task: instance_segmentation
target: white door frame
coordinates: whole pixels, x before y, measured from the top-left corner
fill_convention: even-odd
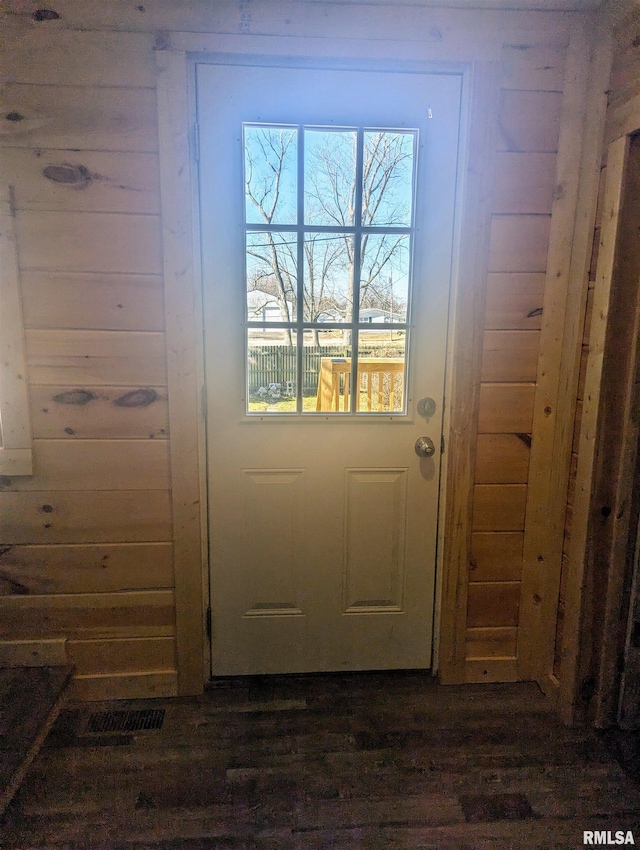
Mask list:
[[[236,39],[231,36],[173,32],[166,48],[156,50],[161,190],[161,199],[168,377],[173,534],[175,581],[178,690],[180,694],[200,693],[210,675],[210,643],[206,636],[209,589],[207,522],[205,415],[202,301],[195,123],[195,62],[215,61],[216,56],[225,56],[226,63],[233,58]],[[346,69],[388,68],[392,70],[459,73],[462,78],[462,103],[459,139],[459,157],[450,302],[443,430],[448,445],[451,426],[452,396],[457,390],[454,372],[455,328],[458,323],[458,288],[463,222],[467,231],[466,177],[469,152],[470,96],[474,66],[470,63],[445,63],[424,59],[401,62],[397,60],[397,45],[384,46],[390,55],[373,60],[355,56],[333,60],[319,59]],[[442,459],[440,486],[432,674],[438,671],[443,595],[457,576],[448,576],[445,583],[444,522],[454,509],[447,504],[448,452]],[[296,40],[301,54],[292,57],[291,39],[276,37],[269,39],[269,54],[276,62],[313,63],[318,46],[313,39]],[[494,62],[481,64],[491,89],[496,88],[497,72]],[[468,500],[468,493],[452,496],[462,507]],[[463,437],[470,442],[471,433]]]
[[[411,68],[401,73],[376,62],[374,70],[336,68],[335,63],[266,61],[261,57],[215,58],[213,62],[197,63],[202,247],[207,385],[211,404],[208,424],[209,446],[211,608],[215,625],[213,675],[331,669],[432,668],[432,639],[441,452],[429,462],[429,471],[406,454],[421,433],[428,433],[439,448],[447,338],[461,99],[461,74]],[[243,379],[241,333],[243,306],[234,281],[242,268],[237,251],[243,249],[227,216],[241,172],[230,178],[239,164],[235,126],[249,114],[252,120],[274,119],[292,125],[307,121],[345,126],[420,127],[422,160],[418,166],[415,232],[415,289],[410,320],[408,409],[395,416],[348,417],[328,425],[317,418],[270,417],[239,413],[239,401],[227,382],[240,389]],[[342,532],[337,517],[328,536],[333,542],[348,536],[359,493],[351,466],[375,467],[387,483],[410,495],[396,518],[407,537],[398,564],[391,552],[377,564],[370,551],[362,562],[350,545],[344,554],[323,535],[334,506],[346,499]],[[280,574],[281,556],[273,561],[272,579],[295,573],[305,604],[289,586],[288,616],[281,607],[267,616],[271,579],[256,567],[271,548],[268,532],[257,550],[253,546],[252,523],[241,519],[257,497],[266,506],[298,487],[307,491],[308,524],[299,517],[290,528],[286,509],[270,516],[267,526],[300,535],[299,546],[311,545],[306,556],[280,553],[288,567]],[[356,574],[373,576],[380,569],[378,593],[392,573],[404,588],[405,602],[393,611],[375,606],[365,611],[338,600],[338,586],[357,561]],[[342,482],[328,474],[327,457],[316,467],[309,448],[326,439],[338,439],[333,474],[344,467]],[[437,412],[424,432],[425,421],[414,413],[414,404],[425,389],[436,398]],[[331,508],[324,501],[326,514],[316,512],[316,483],[321,477],[324,496],[332,486]],[[279,478],[260,476],[257,490],[255,474],[265,466]],[[310,588],[327,569],[326,580],[314,595]],[[241,205],[233,203],[232,218],[244,215]],[[292,84],[291,103],[281,93]],[[215,233],[227,222],[223,238]]]

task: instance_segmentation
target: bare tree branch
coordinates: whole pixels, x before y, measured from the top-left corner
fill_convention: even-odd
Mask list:
[[[261,233],[264,245],[248,245],[248,254],[254,257],[261,268],[254,270],[252,286],[264,288],[276,297],[283,321],[295,321],[289,314],[290,305],[297,309],[297,273],[304,273],[303,301],[302,308],[305,322],[319,322],[324,315],[340,316],[343,321],[350,322],[353,314],[354,239],[351,233],[326,234],[306,230],[304,246],[304,270],[296,270],[297,253],[290,234]],[[356,132],[350,131],[309,131],[305,175],[305,226],[330,225],[343,228],[352,227],[355,221],[356,177]],[[413,163],[413,141],[409,134],[390,131],[366,131],[364,148],[361,218],[363,226],[389,227],[408,224],[411,210],[411,174]],[[265,225],[283,219],[283,176],[295,139],[295,131],[281,128],[265,128],[256,133],[245,154],[246,197]],[[385,233],[379,235],[362,234],[360,246],[360,306],[389,310],[390,306],[403,303],[393,292],[393,274],[406,276],[408,237]]]

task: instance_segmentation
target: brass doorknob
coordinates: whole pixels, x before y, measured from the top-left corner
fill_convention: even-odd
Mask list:
[[[433,441],[428,437],[423,436],[418,438],[414,446],[416,454],[420,457],[432,457],[435,453],[436,450]]]

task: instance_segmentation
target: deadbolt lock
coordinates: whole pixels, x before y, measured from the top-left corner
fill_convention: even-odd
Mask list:
[[[417,411],[419,416],[426,418],[432,417],[436,411],[436,403],[434,399],[430,397],[423,397],[417,403]]]

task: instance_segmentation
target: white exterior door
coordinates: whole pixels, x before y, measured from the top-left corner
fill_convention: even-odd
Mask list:
[[[213,675],[430,667],[431,658],[444,374],[451,267],[461,85],[460,75],[226,64],[197,64],[197,90],[206,382]],[[436,451],[429,457],[418,457],[413,445],[428,436]]]

